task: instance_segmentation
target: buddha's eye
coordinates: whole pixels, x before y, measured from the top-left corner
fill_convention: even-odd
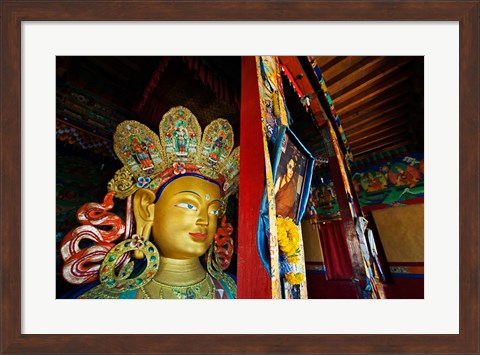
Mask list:
[[[198,209],[198,208],[191,204],[187,203],[179,203],[174,205],[177,207],[178,207],[187,209],[197,211]]]
[[[215,210],[213,211],[208,212],[212,215],[219,215],[219,210]]]

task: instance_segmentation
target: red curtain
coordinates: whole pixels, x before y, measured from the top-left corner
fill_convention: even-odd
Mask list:
[[[326,280],[343,279],[351,279],[353,276],[353,269],[343,229],[342,221],[333,221],[331,222],[318,224],[326,272]]]

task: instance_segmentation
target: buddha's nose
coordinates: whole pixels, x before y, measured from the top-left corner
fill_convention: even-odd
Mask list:
[[[208,226],[209,222],[208,216],[208,212],[207,209],[200,209],[197,221],[198,226],[199,225],[203,225]]]

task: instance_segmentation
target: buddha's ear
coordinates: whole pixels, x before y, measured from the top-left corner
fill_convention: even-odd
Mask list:
[[[156,197],[154,192],[148,189],[138,189],[134,196],[133,202],[134,212],[136,224],[136,233],[141,236],[143,236],[148,239],[149,237],[154,218],[154,214],[155,206],[154,202]]]

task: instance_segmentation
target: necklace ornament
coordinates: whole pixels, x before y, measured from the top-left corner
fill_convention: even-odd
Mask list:
[[[152,280],[153,283],[159,286],[159,297],[157,298],[164,299],[211,299],[215,298],[215,288],[213,283],[211,279],[208,275],[204,275],[206,276],[200,281],[194,284],[185,286],[177,286],[165,284],[153,279]]]

